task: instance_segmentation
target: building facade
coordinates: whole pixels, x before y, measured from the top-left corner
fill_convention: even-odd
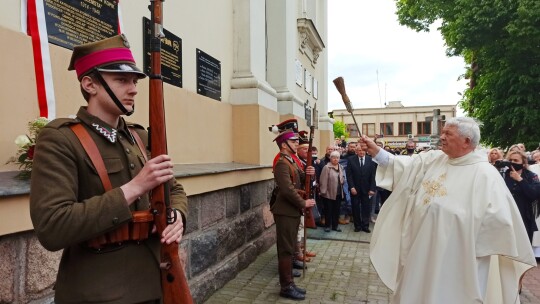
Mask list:
[[[386,107],[380,108],[353,109],[353,113],[355,117],[362,134],[372,137],[378,136],[378,140],[393,148],[404,148],[408,140],[414,140],[419,148],[429,146],[433,135],[439,135],[433,125],[433,116],[438,113],[437,122],[439,133],[446,119],[456,116],[456,105],[444,105],[422,106],[404,107],[400,101],[390,101]],[[345,123],[347,131],[349,134],[349,141],[356,141],[359,137],[359,133],[351,115],[346,109],[332,111],[330,115],[337,121],[341,121]]]
[[[196,302],[201,302],[272,245],[275,235],[272,217],[267,203],[273,186],[271,163],[278,150],[267,127],[289,118],[298,118],[300,129],[307,129],[308,123],[316,123],[315,146],[326,146],[333,140],[332,121],[327,114],[327,0],[184,0],[163,2],[164,28],[181,39],[180,56],[181,86],[164,83],[165,109],[169,153],[175,163],[176,178],[183,184],[190,200],[186,235],[179,248]],[[145,54],[144,41],[144,18],[150,18],[149,1],[105,0],[5,0],[0,11],[0,61],[2,80],[0,86],[0,196],[0,269],[5,279],[0,282],[0,303],[50,303],[60,252],[46,252],[33,235],[28,209],[29,182],[15,179],[16,165],[3,163],[17,153],[16,136],[27,133],[27,123],[40,116],[40,81],[53,86],[47,90],[48,118],[65,117],[75,114],[80,106],[85,106],[74,71],[67,71],[72,50],[52,42],[49,36],[40,36],[43,65],[37,62],[39,44],[28,33],[29,10],[46,7],[63,12],[63,17],[56,13],[41,15],[42,19],[58,18],[53,24],[81,41],[88,38],[79,32],[92,26],[81,26],[79,13],[95,12],[99,17],[87,21],[96,21],[106,8],[118,9],[119,26],[128,39],[137,64],[142,68]],[[219,85],[212,96],[202,93],[199,78],[200,69],[199,52],[209,55],[218,66],[212,80]],[[138,84],[137,111],[127,119],[148,126],[148,77]],[[38,73],[45,65],[50,69],[47,73]],[[85,8],[73,11],[70,5]]]

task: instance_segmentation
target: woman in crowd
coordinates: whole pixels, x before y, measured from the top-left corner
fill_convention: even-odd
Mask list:
[[[341,232],[341,229],[338,228],[339,214],[341,202],[343,198],[344,170],[343,167],[339,164],[340,154],[337,150],[330,153],[330,161],[323,167],[320,178],[320,196],[323,199],[325,212],[325,231],[329,232],[331,227],[333,231]]]
[[[503,153],[500,149],[496,148],[492,148],[489,153],[488,155],[488,159],[490,163],[490,164],[494,165],[496,160],[502,160],[503,158]]]
[[[540,197],[540,183],[537,175],[527,169],[528,165],[526,155],[522,152],[518,150],[510,151],[507,156],[512,165],[506,172],[504,177],[506,184],[508,187],[515,200],[526,228],[529,238],[532,241],[533,232],[538,230],[535,220],[535,216],[533,207],[533,203]]]

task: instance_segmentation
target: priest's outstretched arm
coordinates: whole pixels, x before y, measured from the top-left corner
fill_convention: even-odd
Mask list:
[[[412,158],[408,156],[396,156],[377,146],[374,141],[367,136],[363,135],[359,142],[363,150],[365,150],[373,159],[378,164],[375,178],[377,187],[379,187],[391,191],[394,189],[395,185],[394,181],[399,181],[406,167],[412,162]]]

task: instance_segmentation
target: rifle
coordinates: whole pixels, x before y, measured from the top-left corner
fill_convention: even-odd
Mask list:
[[[304,227],[311,228],[316,228],[315,220],[312,213],[311,208],[306,208],[304,213]],[[313,163],[311,150],[313,142],[314,126],[310,126],[308,153],[306,162],[306,166],[312,166]],[[308,199],[311,198],[311,194],[312,182],[311,176],[306,176],[305,180],[304,193],[304,199]]]
[[[311,210],[312,206],[311,208],[305,208],[304,217],[303,245],[303,253],[304,259],[306,256],[307,228],[316,228],[315,221]],[[310,128],[309,138],[308,151],[306,163],[306,168],[313,165],[312,154],[311,150],[313,142],[313,135],[315,126],[313,124]],[[306,175],[305,182],[305,196],[304,194],[305,199],[311,199],[311,194],[312,180],[310,175]],[[305,277],[306,264],[304,261],[303,266],[303,277]]]
[[[149,75],[150,99],[149,103],[150,149],[152,157],[164,154],[167,154],[167,148],[165,122],[163,88],[163,82],[161,72],[161,40],[164,36],[163,32],[162,17],[162,4],[163,0],[150,0],[151,22],[152,34],[150,40],[151,62],[151,71]],[[160,262],[162,291],[164,304],[179,303],[186,303],[191,304],[193,301],[186,278],[184,274],[178,251],[180,247],[174,242],[170,244],[161,243],[161,258]],[[151,193],[151,207],[154,214],[154,222],[156,226],[158,234],[161,236],[166,226],[173,223],[177,220],[177,215],[175,210],[171,208],[169,185],[168,183],[164,183],[153,189]]]

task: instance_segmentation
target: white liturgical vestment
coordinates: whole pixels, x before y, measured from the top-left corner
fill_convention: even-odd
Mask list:
[[[371,260],[382,281],[394,291],[393,304],[466,304],[472,303],[501,304],[519,303],[518,283],[522,274],[536,263],[522,219],[510,192],[496,169],[488,163],[485,153],[473,152],[459,158],[451,159],[441,151],[431,151],[411,157],[390,155],[382,149],[374,160],[379,163],[376,178],[377,186],[393,191],[381,210],[374,229],[370,247]]]

